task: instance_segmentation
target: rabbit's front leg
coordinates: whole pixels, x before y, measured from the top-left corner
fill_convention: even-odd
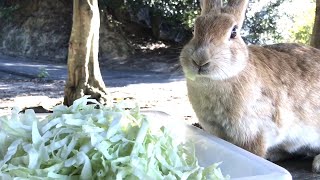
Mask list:
[[[258,156],[263,157],[265,158],[267,151],[266,147],[265,142],[262,135],[257,135],[256,137],[251,139],[251,140],[239,143],[239,142],[233,143],[240,147]],[[232,143],[232,140],[231,141]]]

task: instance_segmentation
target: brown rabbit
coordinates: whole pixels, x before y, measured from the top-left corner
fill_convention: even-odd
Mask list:
[[[314,156],[313,167],[314,172],[320,172],[320,133],[320,50],[311,47],[294,44],[279,44],[267,46],[247,46],[242,39],[239,34],[245,15],[248,0],[230,0],[224,7],[221,0],[205,0],[201,1],[202,10],[201,15],[195,20],[194,36],[191,40],[183,49],[180,56],[181,64],[186,77],[189,99],[202,127],[207,131],[258,155],[273,161],[283,159],[289,154],[296,154]]]

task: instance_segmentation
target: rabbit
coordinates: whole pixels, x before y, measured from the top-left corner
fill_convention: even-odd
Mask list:
[[[248,0],[230,0],[224,5],[221,0],[201,0],[201,14],[196,19],[194,25],[194,34],[192,38],[182,49],[179,58],[186,80],[189,100],[202,128],[209,133],[219,137],[255,154],[271,161],[281,160],[293,155],[305,155],[314,157],[312,168],[314,172],[320,173],[320,50],[307,46],[286,43],[262,46],[250,45],[245,44],[239,33],[244,21]]]

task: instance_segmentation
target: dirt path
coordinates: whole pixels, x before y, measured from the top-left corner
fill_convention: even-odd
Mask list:
[[[188,120],[188,123],[192,123],[196,122],[194,113],[188,101],[185,81],[173,81],[175,82],[155,83],[147,83],[133,84],[122,87],[108,87],[114,102],[119,102],[124,101],[133,106],[136,102],[142,109],[146,109],[163,111],[176,117],[176,118]],[[25,108],[32,107],[43,107],[44,109],[51,110],[53,106],[63,103],[63,90],[65,81],[61,80],[46,82],[19,80],[2,80],[0,83],[0,88],[1,92],[0,97],[0,115],[8,114],[13,107]],[[41,112],[42,112],[42,108],[35,110]]]
[[[101,64],[101,72],[110,93],[115,103],[125,100],[133,104],[136,103],[143,109],[149,109],[163,111],[180,119],[185,119],[191,123],[196,122],[194,113],[188,100],[186,86],[178,59],[180,48],[174,47],[175,48],[161,49],[146,53],[139,53],[130,58],[117,62],[111,59],[108,64]],[[65,79],[67,79],[67,69],[66,65],[60,64],[49,64],[49,62],[37,61],[29,59],[24,59],[16,57],[9,57],[0,55],[0,115],[9,114],[12,107],[16,106],[22,109],[28,107],[41,107],[35,110],[40,112],[44,110],[51,110],[54,105],[61,104],[63,100]],[[46,69],[50,75],[49,77],[50,81],[40,81],[35,79],[41,68]],[[28,75],[29,78],[23,78],[23,74]]]

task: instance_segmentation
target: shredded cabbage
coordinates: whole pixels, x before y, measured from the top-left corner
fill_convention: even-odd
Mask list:
[[[194,148],[191,142],[176,144],[166,127],[161,127],[155,132],[149,128],[149,120],[139,112],[139,107],[131,110],[125,110],[118,105],[111,107],[106,107],[87,97],[83,97],[75,101],[73,105],[69,107],[61,105],[54,108],[53,113],[43,119],[38,118],[32,109],[20,114],[18,109],[13,109],[11,116],[4,116],[0,118],[0,179],[113,179],[133,179],[165,179],[169,180],[180,179],[227,179],[222,174],[216,163],[208,167],[199,167]]]

